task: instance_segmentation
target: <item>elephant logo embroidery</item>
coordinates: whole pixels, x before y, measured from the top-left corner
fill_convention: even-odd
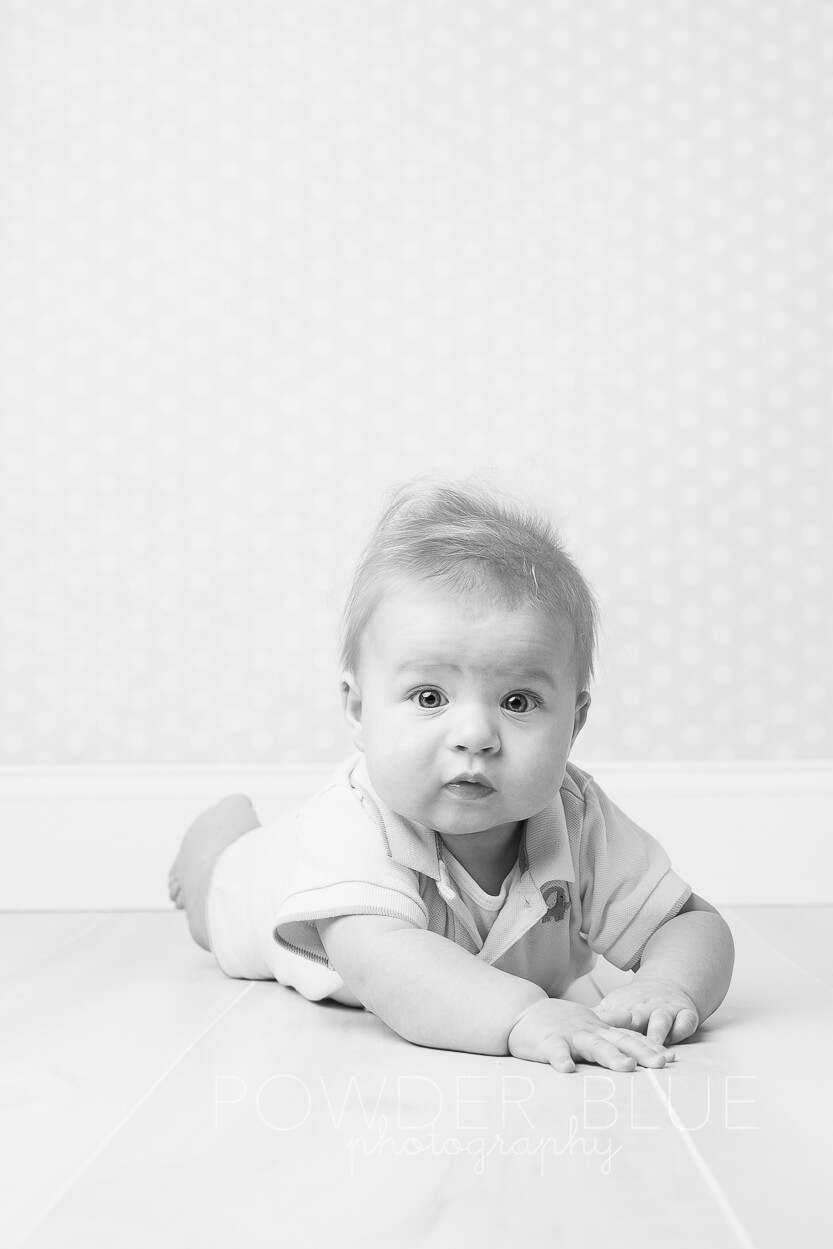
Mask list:
[[[541,893],[548,910],[540,922],[545,923],[549,921],[559,921],[563,919],[569,905],[569,896],[564,886],[553,881],[545,884],[541,889]]]

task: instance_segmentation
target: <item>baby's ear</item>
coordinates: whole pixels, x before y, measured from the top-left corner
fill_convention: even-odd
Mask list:
[[[591,701],[591,697],[589,691],[583,690],[577,694],[575,706],[573,735],[572,733],[571,744],[573,744],[586,721]]]
[[[346,670],[341,673],[339,678],[342,707],[352,740],[357,749],[364,750],[361,720],[362,712],[362,699],[357,680],[352,672]]]

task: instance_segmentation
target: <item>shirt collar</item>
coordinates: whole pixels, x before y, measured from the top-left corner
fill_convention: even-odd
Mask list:
[[[571,882],[575,880],[575,871],[569,843],[569,836],[560,791],[553,803],[527,819],[525,839],[522,847],[520,867],[522,873],[528,869],[535,884],[539,889],[545,884],[555,880]]]
[[[364,753],[359,751],[347,765],[350,783],[362,796],[384,839],[388,853],[393,861],[436,880],[441,878],[437,845],[438,839],[428,826],[407,819],[390,810],[377,795],[370,780]],[[559,793],[552,804],[526,821],[525,837],[521,847],[519,867],[522,875],[528,870],[537,888],[553,880],[574,881],[575,875],[563,807]]]

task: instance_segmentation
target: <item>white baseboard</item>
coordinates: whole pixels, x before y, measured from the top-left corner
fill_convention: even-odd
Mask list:
[[[333,763],[319,766],[45,767],[0,768],[0,910],[105,909],[152,909],[168,907],[167,874],[185,828],[201,810],[230,792],[249,794],[264,824],[309,798],[334,769]],[[581,762],[580,766],[593,774],[611,798],[664,845],[677,872],[713,904],[828,904],[832,902],[833,763],[637,764]]]

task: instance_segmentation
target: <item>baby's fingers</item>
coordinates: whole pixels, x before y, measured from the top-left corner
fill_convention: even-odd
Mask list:
[[[632,1070],[635,1065],[634,1060],[625,1054],[615,1045],[604,1039],[604,1034],[588,1030],[578,1032],[573,1035],[571,1043],[560,1037],[549,1038],[544,1047],[546,1061],[556,1070],[563,1073],[572,1073],[576,1071],[576,1060],[589,1062],[617,1070]]]
[[[625,1007],[606,1003],[602,1000],[593,1010],[606,1025],[613,1027],[629,1028],[633,1026],[631,1010]]]
[[[699,1015],[694,1009],[685,1008],[678,1012],[670,1034],[669,1041],[674,1044],[692,1035],[697,1029],[699,1025]]]
[[[641,1066],[652,1067],[661,1067],[674,1060],[675,1056],[673,1052],[665,1048],[662,1044],[645,1037],[638,1033],[625,1030],[617,1031],[615,1043],[622,1052],[631,1055]]]
[[[592,1031],[577,1031],[572,1038],[572,1049],[574,1054],[585,1060],[613,1070],[629,1071],[634,1069],[636,1063],[633,1057],[627,1054],[618,1043],[618,1030]]]
[[[678,1009],[663,1007],[651,1011],[647,1026],[647,1038],[662,1044],[666,1042],[676,1043],[693,1034],[699,1024],[699,1017],[695,1009],[685,1007]]]
[[[675,1021],[675,1012],[667,1008],[657,1008],[651,1012],[647,1026],[647,1039],[663,1044],[671,1031]]]
[[[567,1041],[560,1037],[555,1036],[547,1039],[543,1047],[545,1059],[554,1069],[563,1073],[572,1073],[577,1070]]]

